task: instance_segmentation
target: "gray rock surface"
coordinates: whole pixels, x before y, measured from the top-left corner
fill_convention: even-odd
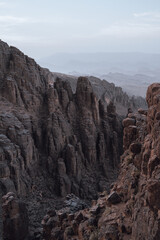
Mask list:
[[[17,199],[16,195],[14,193],[10,192],[8,192],[2,199],[3,219],[3,239],[6,240],[22,240],[27,238],[28,236],[28,216],[26,207],[25,203]]]
[[[26,56],[14,47],[10,47],[5,43],[0,40],[0,184],[3,195],[10,191],[15,193],[26,202],[29,214],[30,230],[34,235],[34,228],[40,227],[39,222],[47,206],[55,206],[57,202],[58,197],[64,197],[71,192],[82,198],[92,199],[97,197],[97,192],[105,189],[109,189],[110,184],[117,178],[119,160],[122,149],[122,127],[121,120],[114,110],[113,103],[111,108],[107,110],[104,105],[97,97],[89,80],[84,77],[79,77],[77,84],[76,91],[74,94],[69,83],[57,78],[53,85],[51,74],[46,70],[42,68],[32,59]],[[61,204],[58,202],[57,207]]]
[[[101,100],[105,106],[106,107],[110,102],[114,102],[113,103],[116,108],[116,111],[119,115],[126,116],[127,112],[128,112],[128,108],[130,108],[135,112],[140,108],[147,109],[147,105],[146,101],[143,97],[139,96],[130,96],[125,92],[123,91],[121,87],[115,86],[116,85],[106,80],[102,80],[96,77],[91,76],[87,76],[87,77],[91,84],[93,88],[94,93],[96,94],[97,98]],[[76,90],[77,83],[78,77],[75,76],[58,73],[53,73],[52,77],[53,76],[51,80],[53,82],[55,81],[57,77],[59,77],[65,81],[68,81],[71,85],[73,92],[77,91]]]

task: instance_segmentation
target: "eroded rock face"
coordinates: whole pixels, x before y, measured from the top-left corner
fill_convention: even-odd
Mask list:
[[[106,108],[111,101],[114,105],[114,108],[116,108],[116,111],[119,115],[126,116],[128,109],[131,108],[135,113],[139,108],[147,109],[147,105],[145,99],[141,97],[134,97],[136,96],[129,97],[126,92],[123,91],[121,87],[114,86],[116,85],[105,80],[102,80],[96,77],[90,76],[88,78],[98,99],[100,99],[104,104]],[[59,73],[52,73],[52,79],[56,79],[56,77],[59,77],[65,81],[69,81],[70,84],[74,93],[75,93],[78,79],[78,77],[70,75],[67,75]]]
[[[109,189],[110,184],[115,180],[117,176],[120,157],[122,150],[122,129],[121,120],[118,116],[115,111],[114,105],[111,103],[107,111],[102,102],[98,100],[88,79],[83,77],[78,78],[76,92],[73,93],[69,83],[57,78],[53,85],[52,78],[48,70],[42,68],[32,59],[26,56],[14,47],[9,47],[7,44],[0,41],[0,186],[3,195],[9,192],[15,192],[19,198],[30,198],[29,217],[34,213],[39,218],[37,212],[32,209],[32,202],[38,201],[36,206],[42,206],[44,201],[51,196],[56,195],[63,197],[69,193],[73,193],[82,198],[87,198],[91,199],[97,197],[97,192],[105,189]]]
[[[88,207],[89,207],[86,202],[81,200],[73,194],[69,194],[68,196],[67,194],[64,204],[64,208],[61,209],[57,211],[54,211],[54,215],[52,211],[48,211],[46,215],[44,217],[42,221],[43,230],[43,234],[41,236],[42,238],[47,239],[68,239],[69,235],[71,236],[74,235],[74,231],[71,225],[71,228],[69,225],[73,220],[75,224],[74,228],[76,229],[78,224],[79,223],[84,219],[82,213],[78,210],[82,210]],[[68,225],[64,224],[68,221]]]
[[[87,239],[97,239],[102,240],[106,239],[117,240],[121,239],[124,240],[140,240],[145,239],[156,240],[160,239],[160,206],[159,201],[160,191],[160,158],[159,153],[160,145],[160,127],[158,115],[160,106],[159,96],[160,92],[160,84],[153,84],[148,88],[147,95],[147,100],[149,108],[148,111],[140,109],[137,114],[129,113],[126,120],[124,120],[124,147],[125,151],[121,158],[121,170],[117,181],[111,185],[110,195],[105,192],[101,194],[97,201],[93,201],[92,207],[76,213],[73,220],[69,220],[68,214],[61,224],[61,236],[65,239],[71,239],[73,238],[78,240]],[[81,214],[81,219],[79,222],[75,219]],[[49,239],[55,239],[51,234]],[[135,128],[135,133],[130,129]],[[115,199],[118,201],[110,201]],[[71,231],[67,231],[69,227]]]
[[[16,193],[10,192],[3,196],[2,200],[3,220],[3,239],[6,240],[22,240],[27,238],[28,236],[28,218],[27,211],[25,203],[17,199],[17,198],[15,194]]]
[[[69,83],[60,79],[51,84],[51,78],[47,70],[39,67],[34,60],[29,58],[17,49],[2,42],[0,42],[1,65],[0,90],[0,140],[1,144],[0,149],[0,180],[4,193],[11,191],[17,192],[21,197],[26,195],[36,186],[36,176],[49,174],[52,184],[52,190],[62,196],[72,192],[81,197],[95,197],[97,190],[107,187],[109,178],[111,182],[115,178],[120,154],[122,150],[121,146],[122,130],[121,124],[115,112],[109,115],[100,105],[99,101],[94,94],[92,87],[88,79],[82,77],[78,78],[76,93],[73,93]]]

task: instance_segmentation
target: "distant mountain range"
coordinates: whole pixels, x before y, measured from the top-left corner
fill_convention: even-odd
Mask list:
[[[83,75],[99,77],[101,79],[105,79],[110,82],[113,82],[115,85],[120,86],[130,95],[145,96],[146,90],[149,85],[154,82],[158,82],[160,74],[160,54],[134,53],[77,53],[73,54],[65,53],[57,53],[45,58],[38,60],[39,64],[50,69],[51,71],[64,73],[77,76]]]
[[[128,95],[132,95],[145,97],[148,86],[152,83],[158,81],[158,77],[153,77],[141,74],[130,75],[119,73],[111,73],[104,75],[100,76],[101,79],[104,79],[115,84],[117,86],[121,86],[123,90],[127,92]]]

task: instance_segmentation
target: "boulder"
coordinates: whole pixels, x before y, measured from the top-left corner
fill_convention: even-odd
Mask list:
[[[135,124],[135,119],[131,118],[127,118],[123,120],[123,124],[124,128],[130,126],[134,126]]]

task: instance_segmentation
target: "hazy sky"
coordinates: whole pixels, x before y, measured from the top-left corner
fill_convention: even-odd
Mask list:
[[[160,53],[160,0],[73,0],[4,0],[0,0],[0,39],[7,42],[9,45],[13,45],[19,48],[27,54],[37,59],[58,52],[136,52],[147,52]]]

